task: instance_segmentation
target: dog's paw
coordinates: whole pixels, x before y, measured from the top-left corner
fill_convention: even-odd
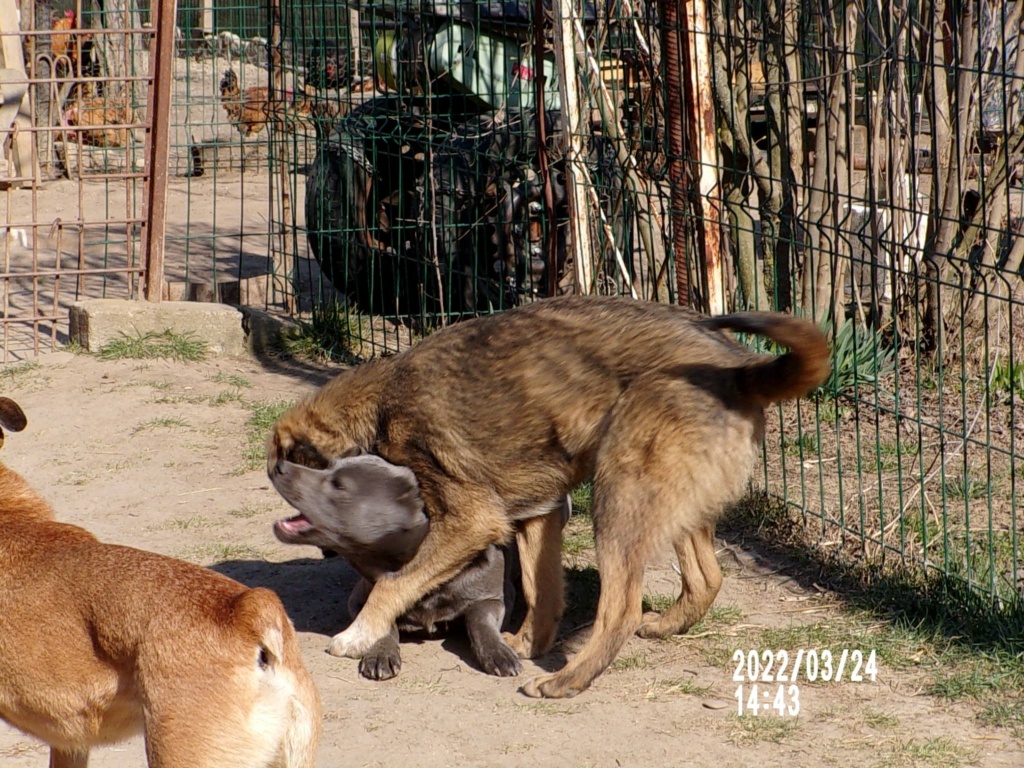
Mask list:
[[[489,647],[476,649],[477,660],[482,670],[487,674],[502,677],[510,677],[519,675],[522,670],[521,663],[515,651],[504,642],[496,639]]]
[[[370,650],[379,639],[371,636],[357,620],[345,630],[332,638],[328,647],[328,651],[332,656],[355,658],[361,658]]]
[[[526,695],[533,698],[571,698],[582,692],[583,688],[577,688],[569,686],[560,674],[555,674],[538,676],[525,683],[520,690]]]
[[[647,639],[664,639],[674,634],[671,628],[664,627],[663,622],[663,618],[660,614],[652,612],[644,613],[642,623],[635,633],[640,637]]]
[[[373,647],[360,661],[358,667],[359,672],[362,677],[372,680],[380,681],[392,679],[399,674],[401,667],[401,656],[397,646],[390,644],[385,647],[384,642]]]

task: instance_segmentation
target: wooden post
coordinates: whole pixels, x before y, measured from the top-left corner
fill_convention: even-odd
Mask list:
[[[690,160],[692,170],[691,179],[696,179],[699,196],[700,215],[696,216],[697,244],[703,258],[705,285],[705,310],[712,314],[723,314],[726,310],[726,301],[721,242],[721,214],[717,148],[712,79],[712,64],[708,10],[706,0],[683,0],[687,8],[680,15],[680,20],[685,27],[686,53],[683,58],[682,68],[688,71],[688,78],[684,77],[684,88],[688,88],[686,103],[688,128],[690,134],[689,149],[694,155]]]
[[[563,122],[566,140],[566,165],[570,231],[573,248],[573,259],[577,292],[588,295],[594,291],[595,281],[593,258],[595,253],[591,239],[590,211],[586,187],[589,175],[584,164],[584,124],[581,118],[580,94],[581,87],[576,60],[576,44],[573,23],[574,9],[572,0],[558,0],[554,5],[555,23],[554,48]]]
[[[162,297],[164,266],[164,248],[170,124],[170,104],[173,87],[175,43],[174,36],[178,0],[156,0],[155,45],[151,46],[150,64],[149,107],[145,144],[146,148],[145,174],[146,196],[146,210],[143,228],[145,283],[145,299],[158,303]]]

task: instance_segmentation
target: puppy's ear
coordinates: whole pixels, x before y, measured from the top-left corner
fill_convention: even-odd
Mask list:
[[[27,420],[21,408],[11,399],[4,397],[0,397],[0,425],[14,432],[20,432],[27,426]],[[2,447],[4,439],[3,429],[0,429],[0,447]]]

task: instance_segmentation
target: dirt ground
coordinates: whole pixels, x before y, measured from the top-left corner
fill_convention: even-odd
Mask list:
[[[271,521],[289,512],[259,467],[248,468],[246,458],[255,443],[248,423],[255,409],[300,397],[326,378],[325,369],[267,361],[221,359],[198,363],[114,361],[60,352],[30,363],[0,368],[0,392],[17,400],[29,416],[28,430],[8,437],[2,457],[53,502],[63,520],[85,526],[104,540],[153,550],[210,566],[251,585],[267,585],[280,593],[300,633],[305,658],[324,698],[324,733],[317,766],[720,766],[1024,765],[1024,747],[1009,731],[979,725],[976,708],[923,695],[914,672],[879,664],[877,682],[800,684],[801,711],[795,718],[736,717],[733,649],[748,650],[759,629],[833,620],[840,610],[829,596],[799,586],[778,568],[728,543],[719,552],[727,577],[715,610],[722,619],[686,637],[660,642],[632,639],[617,663],[584,694],[567,701],[533,701],[517,691],[521,680],[492,678],[475,670],[457,630],[448,638],[404,642],[404,666],[398,679],[380,684],[360,679],[353,661],[326,655],[327,639],[346,624],[345,597],[354,580],[344,562],[321,560],[318,550],[281,545],[271,534]],[[7,768],[35,768],[46,764],[45,748],[0,724],[0,763]],[[141,739],[94,751],[95,768],[124,768],[145,763]],[[647,591],[653,595],[671,595],[678,581],[666,554],[649,567]],[[561,665],[585,626],[548,657],[525,664],[524,677]],[[577,565],[587,559],[585,550],[568,559]],[[592,615],[593,604],[575,607]]]

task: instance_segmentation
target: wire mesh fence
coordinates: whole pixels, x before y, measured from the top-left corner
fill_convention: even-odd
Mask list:
[[[148,129],[149,47],[152,29],[143,27],[143,17],[132,3],[109,3],[105,10],[82,2],[35,0],[0,0],[2,56],[0,63],[0,190],[4,208],[2,280],[2,360],[30,357],[65,341],[68,304],[77,298],[137,296],[141,266],[139,239],[142,223],[142,181],[145,162],[143,138]]]
[[[896,564],[943,574],[1005,604],[1019,605],[1024,582],[1019,500],[1024,479],[1024,241],[1021,0],[698,0],[671,2],[543,0],[187,1],[179,3],[169,133],[168,213],[162,295],[281,309],[329,328],[358,357],[392,352],[449,323],[567,292],[622,294],[719,311],[750,308],[792,311],[814,318],[833,335],[834,376],[813,398],[773,411],[766,440],[763,486],[797,512],[821,549],[880,567]],[[4,39],[24,47],[29,99],[22,125],[5,139],[7,225],[4,314],[5,359],[18,322],[56,342],[66,296],[137,294],[140,171],[151,27],[148,5],[43,5],[37,0],[21,18],[22,35]],[[14,148],[25,144],[37,180],[66,175],[50,187],[22,183]],[[76,13],[74,28],[55,28],[65,9]]]
[[[1021,218],[1023,46],[1018,45],[1022,3],[985,0],[945,3],[928,0],[709,0],[705,3],[448,2],[294,3],[271,3],[269,36],[281,35],[280,86],[302,92],[308,129],[271,131],[272,184],[276,186],[272,247],[292,276],[309,256],[316,263],[288,284],[300,296],[334,297],[325,318],[342,325],[360,355],[390,352],[446,323],[565,292],[619,293],[664,301],[684,300],[706,310],[764,308],[803,313],[826,326],[834,339],[835,375],[814,399],[777,411],[766,442],[764,487],[798,511],[822,547],[882,567],[895,562],[961,579],[979,593],[1018,603],[1024,583],[1018,501],[1024,470],[1024,351]]]

